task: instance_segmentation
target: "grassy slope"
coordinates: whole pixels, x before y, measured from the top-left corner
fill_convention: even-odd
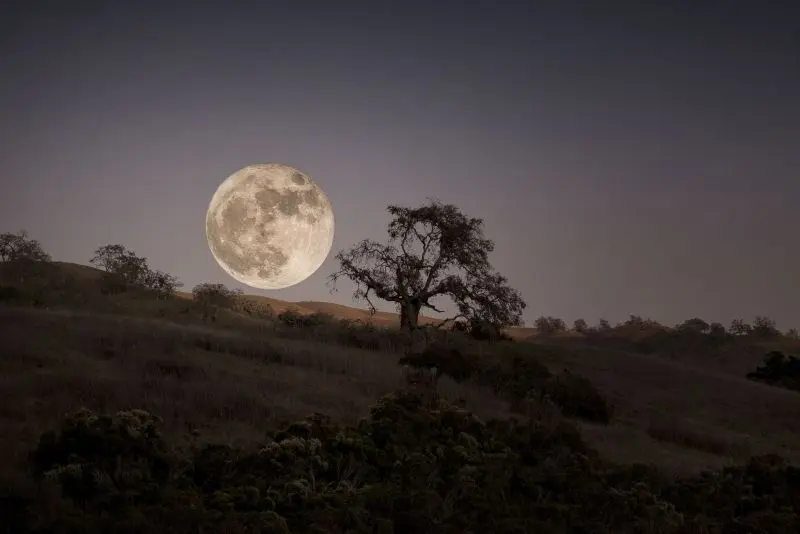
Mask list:
[[[174,439],[184,439],[189,428],[214,441],[249,443],[260,438],[266,425],[279,420],[294,420],[317,410],[352,423],[374,399],[402,385],[395,352],[377,352],[338,346],[319,338],[291,339],[250,318],[228,314],[211,327],[189,311],[186,301],[158,302],[119,297],[112,314],[90,302],[79,309],[33,309],[0,307],[0,336],[4,358],[0,359],[0,387],[8,400],[0,406],[0,450],[7,460],[20,458],[42,431],[53,426],[66,411],[82,405],[104,412],[141,406],[163,417]],[[541,357],[553,369],[567,368],[592,380],[616,406],[617,418],[611,426],[580,424],[585,437],[606,456],[619,462],[652,462],[672,472],[686,472],[738,462],[750,454],[774,452],[800,463],[800,397],[797,393],[754,383],[743,378],[744,355],[751,359],[761,352],[737,347],[706,361],[696,354],[691,360],[672,350],[670,357],[576,345],[557,351],[540,351],[538,343],[517,343],[512,349]],[[506,405],[485,389],[444,380],[441,386],[444,397],[463,398],[470,409],[483,416],[507,416]],[[351,318],[360,310],[328,303],[284,304]],[[91,267],[62,263],[59,270],[90,286],[100,274]],[[282,301],[269,299],[277,311]]]

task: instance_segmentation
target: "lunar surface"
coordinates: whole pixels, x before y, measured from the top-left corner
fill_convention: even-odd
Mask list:
[[[206,236],[212,254],[223,270],[235,279],[252,287],[263,289],[279,289],[292,286],[308,278],[321,266],[330,251],[334,235],[334,217],[331,204],[324,192],[305,174],[290,166],[274,163],[248,165],[233,174],[219,186],[209,205],[206,218]]]

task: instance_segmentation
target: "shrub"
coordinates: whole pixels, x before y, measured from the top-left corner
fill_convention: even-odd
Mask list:
[[[775,321],[765,316],[756,316],[750,333],[756,336],[764,338],[772,338],[780,336],[780,332],[777,327]]]
[[[534,325],[538,333],[545,335],[566,331],[566,324],[562,319],[550,316],[540,316],[534,321]]]
[[[800,360],[794,356],[787,356],[778,351],[771,351],[765,355],[763,365],[759,366],[754,372],[750,372],[745,376],[749,379],[764,382],[773,385],[777,385],[791,389],[800,390]]]
[[[242,295],[242,291],[237,289],[229,289],[224,284],[216,283],[202,283],[193,287],[191,292],[193,300],[201,305],[210,305],[228,308],[232,308],[236,305],[237,301]]]
[[[690,332],[697,333],[701,334],[709,332],[711,326],[707,322],[699,318],[691,318],[678,325],[676,329],[680,331]]]
[[[310,314],[302,314],[295,308],[290,308],[278,314],[277,318],[280,322],[290,327],[297,328],[311,328],[324,325],[332,325],[337,321],[329,314],[318,312]]]
[[[12,286],[0,286],[0,302],[12,302],[21,300],[24,296],[23,292],[19,288]]]
[[[580,333],[586,333],[589,329],[588,323],[584,319],[580,318],[573,321],[573,331]]]
[[[492,342],[503,341],[514,341],[511,337],[504,333],[500,327],[487,321],[474,319],[470,321],[468,333],[471,338],[480,341],[488,341]]]
[[[609,424],[612,414],[612,408],[607,401],[590,381],[584,377],[565,370],[545,381],[541,389],[542,393],[551,399],[554,403],[560,407],[565,416],[581,418],[593,422]]]
[[[43,435],[30,458],[34,473],[59,484],[64,496],[77,502],[96,504],[104,509],[119,509],[127,504],[134,504],[141,499],[158,499],[162,486],[169,477],[172,460],[158,428],[160,419],[142,410],[121,411],[114,416],[98,416],[87,410],[80,410],[68,415],[59,432],[50,432]]]
[[[401,357],[397,362],[401,365],[408,365],[412,367],[432,369],[436,367],[439,375],[445,375],[460,383],[470,379],[480,372],[480,366],[475,358],[463,355],[459,350],[436,344],[428,347],[421,353]]]
[[[83,410],[68,416],[59,432],[47,433],[31,456],[36,476],[52,479],[62,490],[66,502],[56,503],[3,491],[3,503],[16,506],[14,514],[0,518],[7,531],[33,533],[71,532],[188,533],[257,532],[315,534],[327,533],[420,532],[448,534],[467,532],[585,532],[590,533],[797,532],[800,525],[800,470],[775,456],[756,457],[746,464],[675,481],[647,465],[617,466],[601,460],[581,439],[577,429],[562,418],[547,400],[529,398],[524,422],[517,419],[482,421],[471,413],[441,400],[426,400],[402,390],[381,398],[356,426],[339,426],[320,413],[268,433],[266,442],[254,451],[218,445],[202,445],[182,461],[168,451],[160,436],[158,418],[137,409],[108,417]]]

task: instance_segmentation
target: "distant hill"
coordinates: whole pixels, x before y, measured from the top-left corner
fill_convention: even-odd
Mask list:
[[[262,304],[268,304],[277,314],[292,308],[302,315],[307,315],[315,313],[324,313],[340,319],[370,321],[370,315],[368,309],[321,301],[306,301],[292,302],[259,295],[243,294],[246,298]],[[66,275],[74,277],[78,280],[92,281],[99,280],[102,275],[103,271],[87,265],[67,262],[52,262],[62,272]],[[399,326],[399,315],[395,313],[379,311],[372,316],[373,323],[385,326]],[[516,340],[525,339],[535,334],[535,329],[519,327],[506,329],[506,333]],[[437,324],[441,319],[426,317],[421,317],[419,321],[423,324]],[[176,294],[181,298],[191,299],[191,293],[187,291],[180,291]]]

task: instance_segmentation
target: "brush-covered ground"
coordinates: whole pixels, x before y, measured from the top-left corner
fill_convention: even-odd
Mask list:
[[[800,411],[800,393],[746,379],[768,350],[795,351],[790,340],[769,342],[643,333],[603,340],[579,337],[491,343],[470,340],[460,334],[440,334],[433,345],[442,354],[458,349],[459,361],[438,383],[438,398],[407,387],[398,359],[402,357],[402,334],[317,314],[300,321],[220,309],[212,322],[189,298],[162,300],[135,291],[103,295],[100,272],[88,267],[54,263],[4,286],[0,309],[0,527],[10,533],[98,533],[102,532],[241,533],[707,533],[800,532]]]

